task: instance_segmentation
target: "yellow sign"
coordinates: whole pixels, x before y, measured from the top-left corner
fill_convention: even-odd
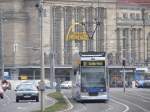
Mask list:
[[[89,40],[89,37],[87,33],[85,32],[76,32],[72,32],[72,29],[77,25],[83,28],[84,31],[85,31],[85,29],[83,25],[79,23],[73,23],[69,28],[66,38],[66,40]]]
[[[28,76],[23,75],[19,77],[21,78],[19,79],[23,80],[27,80],[28,78]]]
[[[68,36],[68,40],[88,40],[89,38],[86,32],[71,32]]]

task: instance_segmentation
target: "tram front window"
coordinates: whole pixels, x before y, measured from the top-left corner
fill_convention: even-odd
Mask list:
[[[106,88],[105,78],[105,74],[104,69],[94,68],[95,69],[91,68],[84,68],[83,70],[82,68],[81,79],[81,91],[83,92],[87,92],[89,89],[94,88],[98,91],[102,88]]]

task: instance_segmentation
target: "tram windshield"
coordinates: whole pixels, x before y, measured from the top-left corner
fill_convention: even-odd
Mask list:
[[[84,88],[93,88],[91,87],[97,88],[101,88],[102,86],[102,88],[106,87],[105,78],[105,71],[104,67],[100,68],[99,67],[93,68],[95,67],[90,68],[86,67],[88,68],[82,68],[81,73],[81,87]]]

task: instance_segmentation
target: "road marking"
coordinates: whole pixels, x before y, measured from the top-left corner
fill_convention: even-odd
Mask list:
[[[147,101],[150,100],[150,98],[147,97],[145,97],[141,95],[137,95],[136,93],[135,94],[131,94],[131,93],[126,93],[129,96],[130,95],[131,98],[131,95],[137,98],[137,96],[141,97],[140,101],[143,101],[143,102],[150,102],[150,101]],[[137,100],[139,100],[138,98]],[[145,98],[143,99],[143,98]],[[149,99],[147,100],[147,99]],[[143,98],[142,97],[143,97]]]
[[[134,92],[135,93],[131,95],[134,95],[139,96],[145,98],[145,99],[149,99],[150,101],[150,98],[148,97],[146,97],[142,95],[137,94]],[[128,93],[126,94],[130,94],[132,93]]]
[[[119,99],[120,100],[133,105],[139,108],[145,112],[149,112],[150,111],[142,107],[141,106],[134,103],[131,103],[131,102],[124,99]],[[117,98],[113,96],[112,98],[118,99],[119,98]],[[128,111],[124,111],[122,112],[126,112]]]
[[[69,105],[69,108],[68,108],[65,110],[61,112],[65,112],[69,111],[74,107],[68,98],[63,94],[64,99],[65,98]]]
[[[113,106],[109,105],[108,106],[110,107],[102,112],[107,112],[113,110],[115,108]]]
[[[18,110],[26,110],[26,108],[24,107],[17,107]]]
[[[109,99],[112,100],[114,102],[124,106],[126,109],[123,111],[121,112],[128,112],[130,108],[129,109],[129,105],[128,107],[127,105],[116,100],[114,100],[118,98],[113,97],[111,98],[116,98],[114,99]]]

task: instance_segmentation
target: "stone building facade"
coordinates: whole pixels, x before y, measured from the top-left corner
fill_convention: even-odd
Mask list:
[[[150,16],[150,9],[144,6],[128,5],[117,4],[115,0],[74,0],[44,0],[43,21],[43,35],[44,43],[45,61],[45,65],[48,69],[51,61],[51,53],[55,54],[54,55],[56,68],[62,68],[65,66],[71,66],[72,56],[75,50],[78,49],[81,51],[103,51],[107,52],[108,58],[108,64],[113,67],[114,66],[120,67],[122,63],[122,59],[126,59],[127,66],[132,66],[141,65],[145,65],[149,61],[150,53],[150,22],[149,24]],[[38,69],[40,68],[40,37],[39,30],[40,32],[39,20],[38,7],[36,7],[39,1],[37,0],[0,0],[1,14],[2,23],[1,26],[1,33],[3,34],[4,42],[4,57],[5,68],[9,70],[14,69],[17,71],[21,69],[29,69],[33,68]],[[66,41],[65,38],[68,32],[69,27],[74,23],[78,22],[83,24],[87,31],[90,36],[94,32],[93,39],[86,41]],[[82,27],[77,26],[72,29],[72,31],[79,32],[83,31]],[[30,75],[34,72],[29,72]]]

